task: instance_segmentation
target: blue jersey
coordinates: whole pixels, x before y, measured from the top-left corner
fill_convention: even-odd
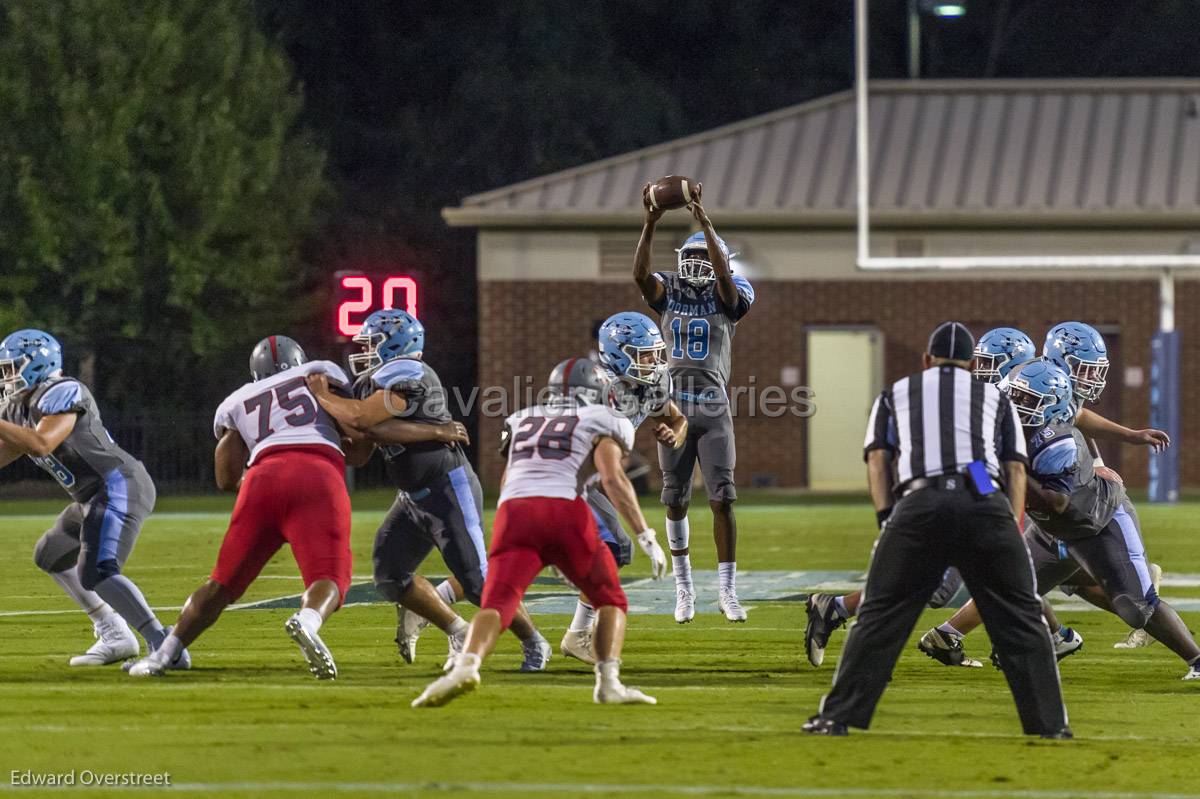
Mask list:
[[[730,377],[732,340],[738,322],[749,310],[756,295],[748,280],[739,275],[732,276],[739,296],[735,308],[726,308],[719,296],[714,281],[696,288],[673,272],[657,272],[653,275],[664,287],[663,297],[651,307],[661,315],[660,326],[668,342],[667,357],[668,366],[675,388],[685,393],[698,395],[710,388],[717,388],[723,393]]]
[[[422,360],[399,358],[380,365],[356,381],[355,396],[361,400],[381,390],[390,390],[404,399],[406,408],[397,417],[407,421],[421,424],[442,425],[452,421],[444,388],[436,372]],[[457,445],[431,441],[404,445],[386,445],[381,447],[389,475],[398,489],[416,491],[447,475],[454,469],[467,463],[465,455]]]
[[[145,470],[140,462],[116,444],[104,426],[94,399],[87,387],[72,377],[58,377],[40,384],[31,390],[10,398],[0,406],[0,418],[17,425],[34,429],[45,415],[74,414],[78,417],[72,431],[51,454],[30,458],[57,481],[76,502],[88,502],[108,483],[114,480],[125,482],[118,475],[128,475]]]
[[[1058,421],[1044,426],[1031,435],[1029,441],[1030,476],[1046,489],[1070,496],[1068,506],[1061,515],[1030,510],[1030,515],[1044,531],[1055,537],[1069,540],[1095,535],[1109,523],[1126,496],[1123,485],[1096,475],[1094,459],[1083,435],[1073,424]]]

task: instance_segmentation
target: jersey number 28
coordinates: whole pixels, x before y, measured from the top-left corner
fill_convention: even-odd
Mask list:
[[[708,320],[703,318],[696,318],[688,320],[685,331],[682,317],[675,316],[670,322],[673,344],[671,355],[673,359],[681,359],[686,355],[689,359],[701,361],[707,357],[709,352],[709,332],[710,328]]]
[[[530,415],[519,422],[513,438],[511,461],[516,461],[534,457],[535,451],[538,457],[549,460],[564,460],[571,454],[572,437],[579,420],[577,416],[563,416],[551,418]]]

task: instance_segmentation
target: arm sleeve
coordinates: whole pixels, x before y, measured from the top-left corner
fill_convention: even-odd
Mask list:
[[[661,298],[656,302],[647,302],[651,309],[660,314],[665,311],[668,303],[668,299],[671,289],[671,285],[667,277],[667,273],[659,271],[655,272],[651,275],[663,285],[664,292]]]
[[[83,413],[86,409],[86,395],[83,386],[75,380],[67,380],[54,385],[45,392],[38,400],[38,408],[42,415],[50,415],[70,413]]]
[[[1023,428],[1017,414],[1015,406],[1010,402],[1007,396],[1001,395],[997,416],[998,429],[996,439],[997,455],[999,460],[1003,462],[1016,461],[1028,464],[1028,459],[1026,445]]]
[[[228,399],[218,407],[215,415],[213,425],[213,430],[215,438],[220,440],[227,429],[236,429],[230,410],[230,403]]]
[[[868,421],[864,445],[864,462],[871,450],[882,449],[895,453],[898,446],[898,438],[894,412],[890,392],[885,389],[877,398],[872,408]]]
[[[738,293],[738,300],[736,308],[727,308],[726,313],[734,322],[738,321],[747,314],[755,298],[755,293],[753,288],[747,279],[739,275],[733,275],[732,278]]]

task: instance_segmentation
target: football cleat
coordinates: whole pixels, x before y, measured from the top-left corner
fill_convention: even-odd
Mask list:
[[[611,660],[598,663],[593,667],[597,679],[592,700],[597,704],[658,704],[656,699],[635,688],[628,687],[622,684],[619,678],[619,661]]]
[[[447,673],[430,684],[410,705],[415,708],[424,707],[439,707],[464,694],[474,691],[480,685],[479,662],[478,656],[465,656],[453,660]]]
[[[308,665],[310,673],[319,680],[334,680],[337,675],[337,668],[330,651],[316,632],[307,630],[301,622],[298,614],[295,614],[285,622],[285,630],[301,651]]]
[[[682,624],[691,622],[695,614],[695,595],[692,583],[676,583],[677,598],[674,616],[676,622]]]
[[[415,661],[417,641],[421,632],[429,623],[427,619],[398,604],[397,609],[397,632],[395,640],[398,646],[399,653],[406,663],[410,664]]]
[[[848,736],[848,728],[846,724],[829,719],[825,719],[818,716],[813,716],[807,722],[802,725],[802,731],[809,734],[827,736]]]
[[[544,638],[540,638],[522,643],[523,660],[520,667],[520,672],[539,672],[545,670],[552,654],[552,647]]]
[[[133,662],[127,671],[130,676],[135,677],[163,677],[167,669],[167,663],[151,655]]]
[[[443,672],[449,672],[454,666],[455,658],[462,652],[466,636],[466,629],[460,633],[447,636],[448,644],[448,651],[447,658],[443,666]]]
[[[1041,734],[1041,739],[1054,740],[1073,740],[1073,733],[1069,727],[1065,726],[1055,731]]]
[[[810,595],[806,601],[807,624],[805,630],[805,647],[808,660],[813,667],[819,667],[823,662],[825,648],[832,632],[845,624],[846,620],[838,614],[834,595],[817,593]]]
[[[574,658],[590,665],[594,665],[596,661],[593,636],[591,630],[579,631],[567,630],[560,644],[560,650],[564,656]]]
[[[120,662],[130,658],[136,658],[140,650],[138,640],[123,618],[114,613],[103,620],[94,624],[94,634],[97,640],[84,654],[72,657],[69,661],[69,666],[101,666]]]
[[[735,591],[732,589],[723,589],[719,591],[718,602],[718,608],[725,616],[729,622],[740,623],[747,621],[747,613],[740,603]]]
[[[966,657],[962,644],[962,637],[944,632],[936,628],[932,628],[922,636],[918,643],[918,649],[931,658],[947,666],[957,666],[973,668],[982,667],[982,662]]]
[[[1071,628],[1065,628],[1065,633],[1055,633],[1053,638],[1056,660],[1060,661],[1069,656],[1079,651],[1083,645],[1083,638],[1079,633]]]
[[[1185,681],[1200,680],[1200,663],[1194,663],[1190,665],[1189,670],[1181,679]]]

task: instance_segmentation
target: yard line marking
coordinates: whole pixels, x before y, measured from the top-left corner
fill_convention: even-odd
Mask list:
[[[1085,794],[1091,799],[1200,799],[1200,794],[1151,791],[1094,791],[1039,789],[932,789],[925,785],[910,788],[850,786],[837,787],[726,785],[673,785],[606,783],[544,783],[485,781],[373,782],[230,781],[226,782],[181,782],[152,789],[185,792],[273,791],[305,793],[329,792],[340,793],[405,793],[423,791],[435,793],[573,793],[610,795],[655,794],[695,796],[836,797],[931,797],[941,799],[1073,799]],[[75,786],[38,786],[42,791],[76,790]],[[23,786],[0,783],[0,790],[22,790]]]

